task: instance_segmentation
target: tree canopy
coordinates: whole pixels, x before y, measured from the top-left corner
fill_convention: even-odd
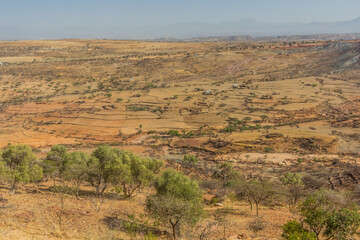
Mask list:
[[[26,145],[13,145],[9,144],[2,153],[2,171],[8,180],[11,181],[11,189],[15,190],[17,183],[21,182],[26,183],[32,181],[39,181],[42,177],[42,168],[38,164],[38,159],[36,155],[35,155],[30,147]]]
[[[153,218],[157,219],[166,225],[170,224],[173,234],[173,239],[176,239],[180,232],[180,226],[186,225],[193,226],[204,216],[202,194],[196,181],[193,181],[181,173],[171,169],[168,169],[156,180],[155,184],[156,194],[148,197],[146,201],[146,208],[147,210]]]
[[[76,196],[78,196],[80,184],[85,180],[86,180],[87,174],[87,164],[89,160],[90,156],[87,154],[83,152],[79,151],[75,151],[65,155],[60,165],[60,176],[65,180],[71,181],[72,182],[76,192]]]

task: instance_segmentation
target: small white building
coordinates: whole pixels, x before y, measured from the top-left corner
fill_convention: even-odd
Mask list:
[[[201,94],[206,95],[212,95],[213,94],[212,91],[208,91],[210,90],[204,92]]]

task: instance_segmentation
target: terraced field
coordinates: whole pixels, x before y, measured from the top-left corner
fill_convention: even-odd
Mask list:
[[[44,160],[52,145],[63,144],[71,151],[80,150],[90,154],[98,145],[106,144],[132,152],[139,156],[163,159],[166,168],[172,168],[199,182],[206,211],[208,216],[191,231],[184,232],[184,239],[193,239],[208,228],[213,233],[206,239],[280,239],[283,231],[281,226],[290,220],[298,219],[299,215],[288,208],[288,196],[294,193],[281,179],[288,173],[299,174],[302,182],[297,186],[302,191],[298,200],[323,188],[337,191],[333,202],[344,201],[359,203],[360,103],[360,46],[358,41],[302,41],[297,43],[269,42],[196,42],[181,43],[93,40],[61,40],[57,41],[34,41],[0,42],[0,149],[10,143],[23,143],[31,146],[44,167],[48,166]],[[144,232],[135,234],[121,224],[134,222],[141,228],[149,227],[144,205],[146,198],[155,191],[152,187],[143,187],[136,198],[124,198],[113,183],[99,199],[103,199],[102,211],[94,209],[94,188],[86,180],[80,185],[78,197],[58,189],[54,186],[66,183],[58,173],[44,175],[41,182],[20,185],[15,194],[10,193],[5,180],[0,177],[0,239],[144,239]],[[260,205],[260,216],[267,225],[259,235],[252,233],[248,223],[257,218],[252,210],[252,202],[234,194],[252,181],[268,182],[277,187],[272,198]],[[222,163],[230,163],[230,177],[234,170],[240,174],[241,183],[234,189],[227,188],[216,175],[223,167]],[[227,224],[217,218],[218,212],[231,206]],[[197,164],[184,162],[184,155],[198,158]],[[167,239],[168,232],[162,231],[159,239]],[[164,226],[160,227],[154,222],[155,230],[165,230]]]
[[[151,146],[158,151],[166,144],[161,140],[154,140],[154,136],[164,136],[170,130],[178,130],[183,136],[165,140],[172,146],[194,147],[206,151],[217,152],[216,148],[210,143],[222,141],[228,145],[220,151],[264,151],[266,147],[275,152],[292,152],[296,147],[298,151],[324,153],[359,152],[359,107],[358,57],[359,45],[355,42],[329,43],[324,42],[295,44],[288,46],[278,43],[241,43],[237,42],[213,43],[169,43],[96,40],[63,40],[59,41],[0,42],[0,61],[7,64],[0,66],[1,135],[0,146],[5,146],[8,142],[29,144],[35,147],[44,147],[59,143],[86,146],[104,142],[121,145],[145,144],[145,148]]]

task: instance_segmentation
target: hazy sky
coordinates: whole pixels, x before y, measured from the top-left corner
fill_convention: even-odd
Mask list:
[[[269,22],[301,22],[324,21],[339,21],[348,20],[360,17],[360,0],[5,0],[0,0],[0,26],[25,27],[30,28],[30,26],[41,29],[55,27],[84,26],[115,26],[119,25],[138,26],[157,24],[168,24],[180,22],[191,22],[196,21],[208,23],[215,23],[225,21],[236,21],[245,18],[253,18],[260,21]]]

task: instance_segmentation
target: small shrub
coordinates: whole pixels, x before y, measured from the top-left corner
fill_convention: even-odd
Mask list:
[[[267,225],[265,221],[261,218],[257,217],[257,218],[250,222],[249,221],[248,228],[248,229],[253,231],[256,236],[257,234],[257,233],[265,229],[266,225]]]
[[[51,192],[57,193],[61,193],[65,194],[74,195],[76,194],[76,190],[75,187],[72,187],[64,185],[60,185],[58,186],[50,186],[49,189]]]
[[[166,133],[169,135],[174,137],[175,136],[180,136],[180,134],[178,130],[170,130]]]
[[[194,164],[198,163],[199,159],[195,156],[191,155],[185,155],[183,159],[183,162],[186,163]]]
[[[314,240],[316,239],[316,235],[315,234],[308,231],[309,230],[304,229],[302,225],[296,221],[289,221],[284,225],[282,226],[283,230],[283,232],[282,237],[287,240],[294,240],[298,239],[307,240]]]
[[[273,153],[275,151],[274,148],[270,147],[265,147],[264,150],[266,153]]]
[[[178,95],[173,95],[175,96],[171,96],[170,99],[177,99],[178,97]]]
[[[218,197],[216,196],[211,199],[211,204],[219,203],[220,201]]]

